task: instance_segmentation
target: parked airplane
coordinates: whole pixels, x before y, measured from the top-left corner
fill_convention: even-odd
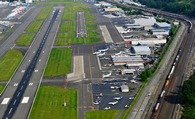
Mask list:
[[[112,71],[110,71],[110,73],[106,75],[103,74],[103,78],[107,78],[111,76]]]
[[[108,51],[108,48],[100,50],[97,51],[102,52]]]
[[[118,97],[114,97],[113,99],[118,100],[122,99],[124,97],[122,96]]]
[[[99,57],[101,57],[105,55],[105,51],[104,53],[98,54]]]
[[[109,102],[108,104],[114,105],[118,103],[118,101],[114,101],[116,102]]]
[[[102,52],[100,52],[95,52],[92,54],[98,54]]]
[[[110,110],[112,108],[110,107],[105,107],[104,110]]]
[[[100,104],[101,101],[98,101],[94,102],[94,105],[96,105]]]

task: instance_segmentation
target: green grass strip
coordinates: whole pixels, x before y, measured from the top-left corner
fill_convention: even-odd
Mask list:
[[[96,25],[96,22],[85,22],[86,25]]]
[[[0,95],[4,89],[6,85],[0,85]]]
[[[88,21],[95,21],[96,20],[95,16],[92,15],[92,13],[85,12],[85,20]]]
[[[8,33],[12,31],[15,27],[14,25],[9,31],[8,29],[8,32],[4,34],[0,40],[0,41],[5,37],[9,34]]]
[[[61,18],[63,20],[76,20],[76,13],[74,12],[71,13],[67,12],[69,13],[65,12],[64,12]]]
[[[53,8],[43,8],[41,12],[39,13],[35,19],[39,20],[43,20],[47,19],[47,18],[49,15],[52,9]]]
[[[23,57],[22,53],[18,50],[9,50],[0,61],[0,81],[2,81],[9,80],[13,74],[16,69],[23,58]]]
[[[79,1],[76,1],[72,2],[72,0],[57,0],[53,1],[54,0],[50,1],[46,1],[36,2],[37,3],[33,5],[36,6],[43,4],[52,4],[50,5],[59,4],[65,4],[66,7],[75,7],[73,6],[81,7],[88,6],[88,4],[83,3]]]
[[[99,33],[95,32],[87,32],[87,37],[96,37],[97,35],[101,35]]]
[[[29,46],[29,45],[36,34],[37,33],[26,33],[22,34],[17,40],[16,43],[23,46]]]
[[[33,32],[37,32],[41,26],[43,22],[44,21],[33,21],[28,27],[26,30],[26,31]]]
[[[64,32],[62,33],[58,33],[58,37],[76,37],[76,32]]]
[[[119,112],[121,110],[100,110],[96,111],[92,111],[86,112],[86,116],[85,114],[86,119],[115,119],[115,118]]]
[[[72,53],[72,49],[68,48],[56,48],[52,49],[47,65],[44,73],[45,78],[46,77],[50,77],[63,75],[69,73],[70,73],[71,65],[71,59]]]
[[[74,21],[63,21],[61,22],[60,31],[76,31],[76,22]]]
[[[86,30],[96,30],[97,29],[97,25],[86,25]]]
[[[77,119],[77,91],[74,89],[67,88],[65,89],[60,87],[54,86],[50,86],[46,85],[44,86],[40,86],[35,101],[33,105],[32,111],[31,111],[29,119]],[[64,96],[68,106],[64,107],[62,106],[64,102]]]
[[[86,37],[81,37],[83,38],[57,38],[56,45],[66,45],[78,43],[87,44],[98,42],[102,41],[101,40],[101,38]]]
[[[54,5],[50,4],[52,5],[48,5],[45,7],[54,7]]]

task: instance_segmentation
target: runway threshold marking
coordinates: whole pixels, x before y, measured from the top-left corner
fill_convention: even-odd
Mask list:
[[[28,103],[28,101],[30,97],[23,97],[23,99],[21,103]]]
[[[1,104],[4,105],[2,104],[7,104],[9,102],[10,98],[4,98]]]

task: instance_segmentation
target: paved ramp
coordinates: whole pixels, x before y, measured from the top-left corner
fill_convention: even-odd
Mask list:
[[[105,25],[101,25],[100,28],[102,32],[102,34],[106,43],[113,43],[113,41]]]
[[[68,81],[72,81],[79,80],[85,78],[84,67],[84,65],[83,56],[74,56],[73,71],[72,73],[68,74],[67,73],[67,77]]]

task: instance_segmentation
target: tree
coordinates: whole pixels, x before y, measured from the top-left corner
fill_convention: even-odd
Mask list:
[[[154,63],[154,59],[153,58],[150,62],[152,65]]]
[[[146,74],[147,77],[151,77],[151,75],[152,75],[150,70],[148,69],[145,70]]]
[[[145,71],[144,71],[140,74],[139,78],[140,77],[142,81],[147,81],[147,76]]]

